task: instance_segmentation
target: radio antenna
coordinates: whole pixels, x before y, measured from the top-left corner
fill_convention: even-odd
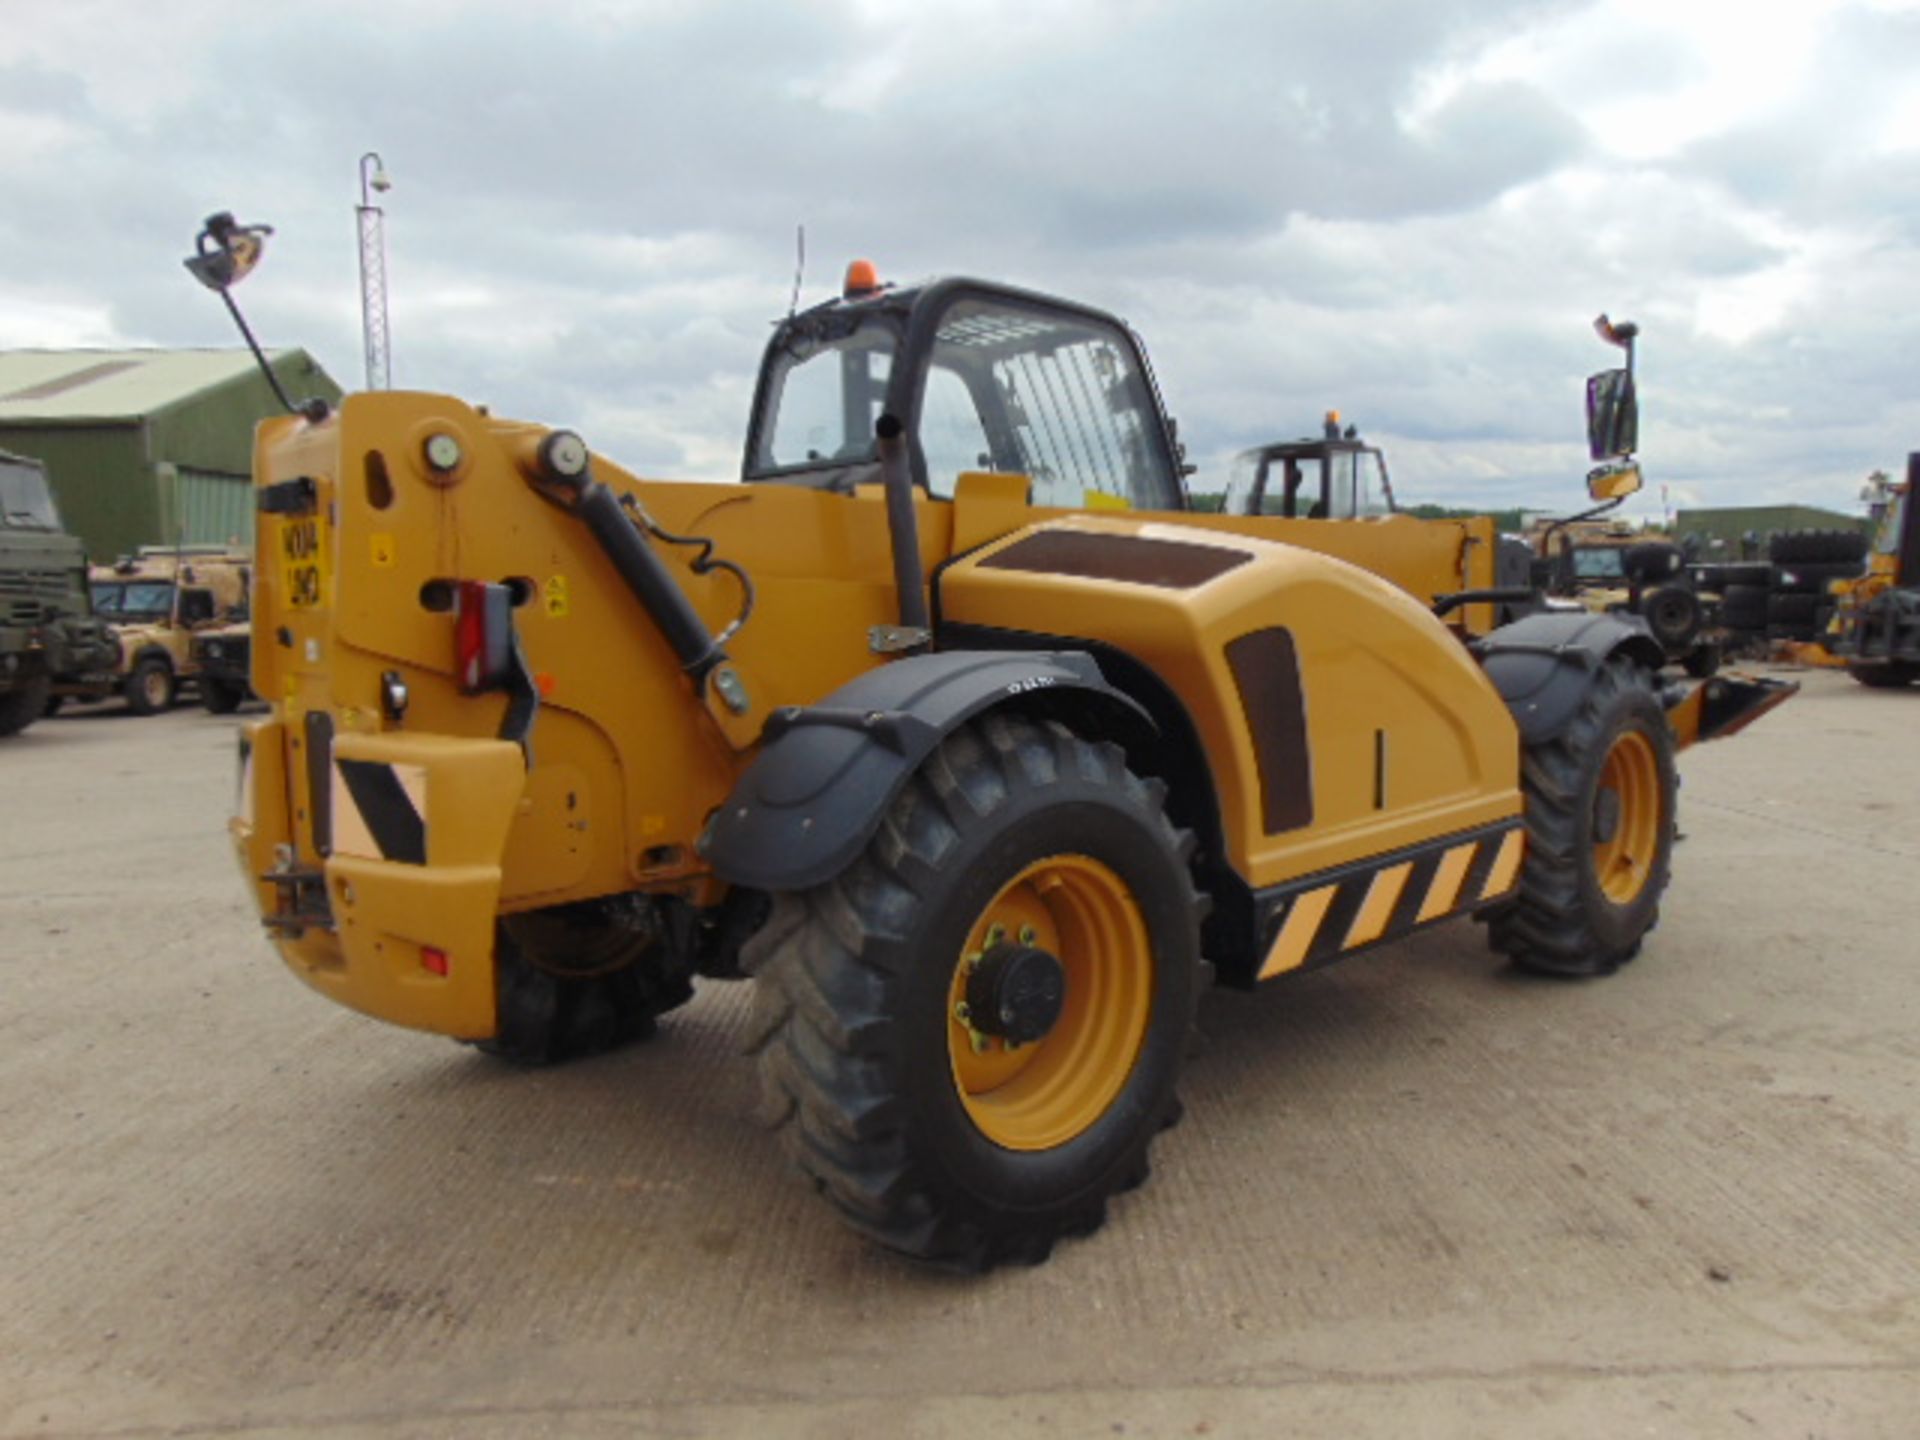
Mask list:
[[[805,260],[805,231],[804,222],[796,226],[796,267],[789,313],[790,320],[797,311],[803,280]]]

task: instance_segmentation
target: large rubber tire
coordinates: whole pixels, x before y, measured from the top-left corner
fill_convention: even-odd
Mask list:
[[[1755,632],[1764,631],[1767,621],[1767,593],[1766,587],[1740,584],[1730,586],[1723,592],[1721,612],[1723,622],[1729,629]]]
[[[1722,567],[1723,587],[1740,586],[1754,586],[1764,591],[1771,583],[1772,565],[1765,561],[1726,562]]]
[[[1198,950],[1201,907],[1188,867],[1193,841],[1166,820],[1162,786],[1134,775],[1117,746],[1087,741],[1058,724],[994,715],[950,735],[910,781],[862,857],[837,878],[805,892],[775,895],[772,917],[742,955],[758,982],[754,1034],[768,1123],[779,1131],[785,1151],[850,1225],[893,1251],[969,1273],[1005,1262],[1039,1263],[1060,1238],[1090,1233],[1103,1223],[1110,1197],[1145,1180],[1151,1140],[1180,1115],[1174,1089],[1206,971]],[[1065,1006],[1049,1032],[1017,1050],[971,1031],[971,1012],[957,1003],[973,962],[1018,924],[1021,942],[1057,956],[1065,976]]]
[[[208,712],[221,715],[234,713],[247,697],[247,687],[242,683],[217,679],[202,675],[198,682],[201,703]]]
[[[1920,679],[1920,664],[1900,661],[1889,661],[1877,663],[1850,663],[1847,668],[1852,678],[1862,685],[1871,688],[1902,688]]]
[[[1768,628],[1779,631],[1811,630],[1816,621],[1820,606],[1818,596],[1810,593],[1787,592],[1772,594],[1767,601]]]
[[[10,736],[21,732],[47,712],[51,690],[51,678],[45,675],[38,675],[0,696],[0,737]]]
[[[1774,594],[1803,593],[1825,597],[1832,581],[1857,578],[1863,571],[1859,562],[1795,562],[1774,566],[1770,588]]]
[[[522,1065],[547,1065],[600,1053],[651,1036],[659,1016],[691,999],[690,960],[679,959],[661,931],[639,912],[651,902],[636,896],[620,896],[505,917],[496,930],[497,1035],[476,1045],[486,1053]]]
[[[1723,658],[1722,647],[1718,640],[1702,639],[1683,657],[1682,664],[1685,671],[1690,677],[1704,680],[1712,677],[1720,668]]]
[[[1572,722],[1557,738],[1525,748],[1523,763],[1527,849],[1516,894],[1489,916],[1489,943],[1523,969],[1561,976],[1607,975],[1638,954],[1643,935],[1657,922],[1659,902],[1668,881],[1675,828],[1676,784],[1673,737],[1655,690],[1655,678],[1631,659],[1617,655],[1598,670]]]
[[[1685,570],[1684,554],[1679,547],[1669,542],[1635,542],[1626,547],[1621,558],[1622,573],[1629,581],[1646,587],[1668,582]]]
[[[147,655],[138,660],[122,684],[123,693],[129,710],[138,715],[153,715],[172,708],[176,695],[175,677],[170,664],[158,655]]]
[[[1639,611],[1654,637],[1671,656],[1682,656],[1691,649],[1702,625],[1703,611],[1699,598],[1683,585],[1664,585],[1641,593]]]
[[[1833,529],[1811,529],[1774,534],[1770,539],[1768,549],[1769,557],[1776,565],[1800,562],[1823,563],[1851,563],[1855,565],[1865,556],[1868,546],[1868,536],[1862,531]]]

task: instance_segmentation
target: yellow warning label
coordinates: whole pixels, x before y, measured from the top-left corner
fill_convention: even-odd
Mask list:
[[[371,562],[375,567],[390,568],[396,564],[396,552],[394,536],[389,533],[375,533],[370,536]]]
[[[549,618],[565,618],[569,613],[569,598],[567,578],[562,574],[554,574],[546,580],[543,587],[543,598],[545,611]]]

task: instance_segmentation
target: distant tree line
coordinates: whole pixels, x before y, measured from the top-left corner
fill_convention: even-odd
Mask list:
[[[1466,518],[1486,514],[1493,518],[1497,530],[1504,533],[1518,533],[1524,528],[1523,511],[1518,507],[1500,510],[1448,507],[1429,503],[1403,507],[1403,512],[1423,520]]]
[[[1498,510],[1450,507],[1433,504],[1419,504],[1400,508],[1400,512],[1424,520],[1468,518],[1485,514],[1493,518],[1497,530],[1504,533],[1518,533],[1524,529],[1523,511],[1520,507]],[[1190,501],[1192,509],[1200,513],[1220,513],[1226,496],[1220,492],[1191,494]]]

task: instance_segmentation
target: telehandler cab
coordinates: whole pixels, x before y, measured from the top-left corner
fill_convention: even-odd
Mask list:
[[[1661,689],[1659,648],[1638,624],[1605,616],[1537,615],[1497,629],[1491,522],[1203,515],[1188,509],[1174,430],[1136,336],[1099,310],[978,280],[889,288],[856,263],[842,295],[779,323],[760,370],[739,486],[642,481],[564,430],[505,420],[438,394],[373,392],[262,424],[254,454],[259,518],[252,684],[273,712],[242,731],[243,799],[230,833],[272,941],[294,974],[343,1005],[529,1061],[555,1060],[642,1035],[702,977],[755,977],[753,1040],[769,1113],[793,1159],[848,1222],[893,1250],[963,1270],[1044,1258],[1058,1239],[1096,1229],[1112,1195],[1143,1180],[1153,1137],[1180,1114],[1174,1088],[1203,984],[1249,987],[1461,915],[1485,919],[1495,948],[1536,971],[1600,975],[1635,956],[1668,882],[1678,745],[1737,728],[1789,692],[1771,681]],[[221,293],[257,254],[259,234],[220,216],[203,232],[194,270]]]

